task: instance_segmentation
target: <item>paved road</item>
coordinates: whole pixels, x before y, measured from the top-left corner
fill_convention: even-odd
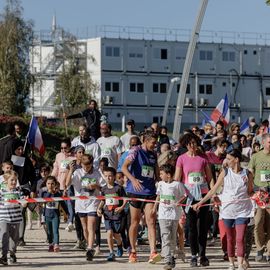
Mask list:
[[[93,262],[87,262],[85,259],[85,252],[78,250],[74,250],[73,248],[75,240],[75,233],[69,233],[64,230],[64,226],[62,223],[60,232],[61,252],[59,253],[48,253],[48,248],[44,241],[45,239],[45,234],[43,230],[34,228],[35,229],[26,231],[26,239],[27,245],[24,247],[19,247],[17,253],[18,263],[7,268],[11,270],[14,269],[63,269],[67,270],[82,269],[100,269],[108,267],[112,270],[117,269],[117,270],[132,269],[163,269],[163,264],[162,262],[155,265],[147,264],[148,256],[148,246],[140,246],[139,251],[139,263],[135,264],[129,264],[127,254],[120,258],[115,262],[107,262],[106,258],[108,251],[105,244],[105,240],[103,241],[102,252],[104,253],[95,258]],[[215,270],[226,269],[228,268],[228,263],[222,260],[222,253],[220,248],[218,245],[215,247],[209,247],[207,250],[211,266],[203,268],[206,269],[211,269]],[[270,269],[270,265],[265,263],[258,264],[253,261],[254,257],[254,251],[251,257],[251,265],[254,270]],[[178,260],[175,270],[184,270],[191,269],[188,262],[184,264]],[[105,237],[104,232],[102,235],[104,240]],[[188,251],[186,256],[189,256]]]

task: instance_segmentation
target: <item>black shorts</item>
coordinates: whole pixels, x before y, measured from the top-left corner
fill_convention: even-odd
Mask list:
[[[156,200],[157,195],[140,195],[131,193],[127,193],[127,196],[130,198],[149,199],[147,200]],[[143,210],[144,209],[146,204],[150,203],[154,203],[155,202],[151,202],[135,201],[129,201],[129,204],[135,208]]]
[[[93,217],[97,217],[97,212],[93,212],[83,213],[78,213],[80,212],[77,213],[80,218],[83,217],[92,216]]]
[[[106,231],[111,230],[115,233],[120,233],[122,229],[122,220],[105,220],[105,227]]]

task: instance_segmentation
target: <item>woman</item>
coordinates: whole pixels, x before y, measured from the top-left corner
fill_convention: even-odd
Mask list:
[[[184,183],[187,190],[188,196],[187,204],[194,204],[200,200],[209,190],[208,186],[212,179],[212,174],[206,158],[202,156],[198,155],[198,146],[200,142],[197,136],[187,132],[180,140],[181,145],[187,148],[187,152],[178,158],[176,166],[175,179]],[[205,206],[202,211],[198,214],[188,205],[185,210],[187,214],[187,222],[189,225],[189,239],[192,257],[190,264],[193,268],[197,266],[197,253],[200,257],[200,266],[209,266],[209,261],[205,254],[207,238],[208,225],[207,221],[209,208]]]
[[[136,146],[129,150],[129,153],[124,162],[122,169],[123,174],[128,178],[127,182],[126,191],[129,198],[136,198],[154,200],[156,199],[156,186],[155,186],[158,175],[157,158],[154,150],[157,143],[157,135],[151,131],[146,131],[144,134],[142,146]],[[144,213],[148,230],[148,238],[151,251],[150,252],[149,263],[155,263],[161,260],[161,256],[156,252],[156,215],[151,213],[154,206],[154,202],[143,202],[134,200],[130,202],[130,206],[131,224],[129,230],[129,235],[131,248],[131,252],[129,258],[129,263],[136,263],[137,261],[136,245],[138,228],[142,212]]]
[[[220,214],[222,219],[223,219],[226,231],[228,253],[230,265],[229,270],[235,270],[234,260],[235,256],[234,235],[236,231],[237,258],[238,262],[238,270],[242,270],[246,268],[243,266],[245,250],[244,251],[245,242],[244,238],[247,225],[249,223],[249,219],[253,216],[253,211],[252,203],[249,197],[253,191],[253,177],[246,169],[242,169],[240,165],[241,159],[241,152],[237,150],[233,150],[227,154],[226,161],[228,165],[228,169],[224,169],[219,176],[215,185],[199,203],[193,205],[193,209],[196,211],[200,208],[200,212],[204,207],[199,207],[203,204],[215,194],[219,188],[223,185],[223,190],[220,196],[221,202],[221,209]]]

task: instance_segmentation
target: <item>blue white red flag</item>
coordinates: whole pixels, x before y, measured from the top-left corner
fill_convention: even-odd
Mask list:
[[[230,120],[230,112],[228,99],[227,94],[226,94],[224,98],[219,102],[217,106],[212,113],[211,116],[212,122],[213,120],[216,124],[217,121],[221,121],[226,125],[228,125]]]
[[[244,134],[249,133],[249,119],[246,119],[242,124],[240,127],[240,134]]]
[[[39,128],[37,119],[33,116],[32,117],[28,133],[28,141],[34,149],[35,148],[42,156],[45,152],[45,148],[40,130]]]
[[[215,122],[211,120],[211,118],[202,110],[200,110],[202,114],[204,117],[204,122],[206,123],[210,123],[214,128],[215,126]]]

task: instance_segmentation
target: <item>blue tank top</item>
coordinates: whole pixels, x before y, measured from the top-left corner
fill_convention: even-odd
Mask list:
[[[138,148],[135,159],[134,160],[130,167],[130,173],[137,179],[141,181],[141,185],[143,186],[143,190],[138,192],[139,191],[134,190],[133,186],[130,180],[128,179],[126,188],[126,192],[139,195],[154,195],[156,194],[155,177],[155,168],[157,161],[155,154],[153,152],[147,151],[141,148]]]

